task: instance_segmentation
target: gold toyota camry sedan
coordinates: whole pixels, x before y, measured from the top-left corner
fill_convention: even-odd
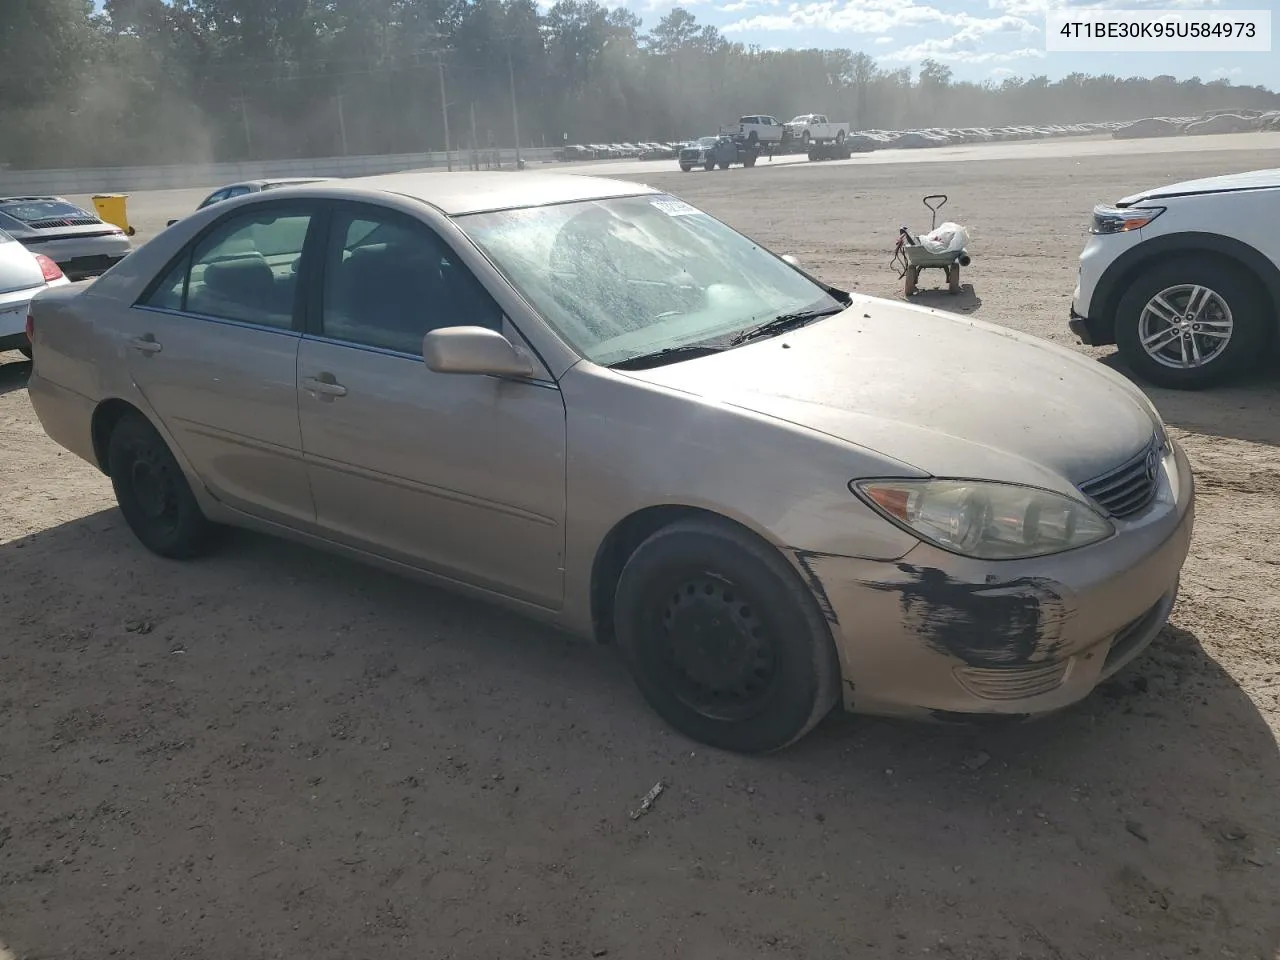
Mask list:
[[[1122,377],[1064,348],[979,321],[837,290],[689,204],[644,186],[599,178],[527,173],[434,173],[321,182],[228,200],[184,218],[91,284],[39,294],[27,324],[35,356],[29,396],[48,436],[108,474],[127,524],[150,551],[179,560],[209,550],[223,524],[275,532],[489,599],[617,646],[652,708],[690,738],[731,750],[763,752],[795,742],[840,701],[847,710],[940,719],[1044,714],[1076,702],[1145,649],[1170,615],[1193,524],[1193,482],[1186,458],[1143,393]]]

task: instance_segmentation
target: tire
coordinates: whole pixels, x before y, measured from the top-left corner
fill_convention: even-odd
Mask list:
[[[748,155],[743,162],[744,167],[750,168],[755,166],[756,162],[756,157],[754,156]]]
[[[690,164],[680,164],[681,171],[686,172],[690,172],[692,165]]]
[[[127,414],[117,422],[108,440],[107,466],[120,510],[133,533],[152,552],[169,559],[190,559],[204,554],[211,544],[214,528],[200,510],[180,466],[157,431],[140,414]]]
[[[707,161],[704,165],[704,169],[708,172],[712,171],[715,167],[714,161]]]
[[[830,712],[839,699],[840,665],[830,631],[812,593],[778,551],[764,541],[726,521],[699,518],[677,522],[652,534],[633,554],[622,571],[615,598],[615,634],[623,658],[647,702],[669,724],[684,735],[713,747],[741,753],[763,753],[780,749],[799,739]],[[670,628],[683,629],[684,642],[672,645]],[[706,637],[699,650],[694,637]],[[709,628],[720,635],[707,638]]]
[[[820,159],[818,151],[814,148],[810,147],[807,154],[809,162],[815,162]]]
[[[731,165],[727,162],[722,162],[718,164],[720,170],[728,170]]]
[[[1264,291],[1254,276],[1244,268],[1221,260],[1187,257],[1161,263],[1146,270],[1129,284],[1116,309],[1115,338],[1120,355],[1138,377],[1163,388],[1191,390],[1214,386],[1246,372],[1261,359],[1270,337],[1272,323]],[[1199,293],[1205,322],[1188,330],[1192,338],[1179,340],[1176,335],[1168,346],[1148,352],[1141,340],[1172,329],[1155,315],[1166,311],[1153,301],[1159,295],[1175,317],[1185,317],[1190,297],[1198,289],[1209,293]],[[1178,366],[1184,344],[1191,362],[1188,366]],[[1202,361],[1194,362],[1198,351]],[[1156,308],[1148,315],[1149,305]]]

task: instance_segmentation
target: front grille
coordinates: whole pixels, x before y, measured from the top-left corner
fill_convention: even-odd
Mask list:
[[[1118,467],[1080,486],[1080,490],[1113,517],[1123,519],[1139,513],[1153,500],[1157,491],[1161,451],[1159,446],[1154,442],[1135,457]]]
[[[964,667],[955,669],[956,679],[972,694],[983,699],[994,700],[1016,700],[1045,694],[1057,689],[1062,683],[1070,665],[1070,659],[1057,662],[1014,667],[988,668]]]

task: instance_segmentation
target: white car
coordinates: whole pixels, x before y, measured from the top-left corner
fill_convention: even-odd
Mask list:
[[[1280,168],[1201,179],[1147,190],[1093,209],[1090,237],[1079,259],[1079,270],[1071,306],[1070,328],[1086,345],[1114,345],[1134,373],[1155,385],[1182,390],[1208,387],[1245,372],[1264,356],[1280,328],[1280,193]]]
[[[17,350],[30,357],[31,353],[26,331],[26,320],[30,303],[34,296],[49,287],[70,283],[55,261],[43,254],[33,254],[4,231],[0,229],[0,352]]]

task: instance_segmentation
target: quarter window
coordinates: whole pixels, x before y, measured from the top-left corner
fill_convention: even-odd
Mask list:
[[[437,233],[418,221],[391,211],[366,208],[334,216],[325,258],[321,334],[333,339],[421,356],[423,335],[434,329],[453,326],[476,325],[501,330],[502,311]]]

